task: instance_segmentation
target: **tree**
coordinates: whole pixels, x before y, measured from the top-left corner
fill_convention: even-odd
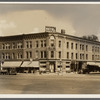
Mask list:
[[[99,41],[98,37],[95,35],[89,35],[87,36],[82,36],[82,38],[93,41]]]

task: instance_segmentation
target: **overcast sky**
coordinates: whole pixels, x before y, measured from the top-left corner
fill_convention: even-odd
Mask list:
[[[66,30],[66,34],[76,35],[77,36],[90,35],[94,34],[98,36],[100,39],[100,34],[99,36],[100,30],[100,4],[0,4],[0,35],[3,36],[8,35],[25,34],[39,32],[44,32],[45,30],[45,26],[52,26],[56,27],[56,28],[59,33],[61,29],[65,29]]]

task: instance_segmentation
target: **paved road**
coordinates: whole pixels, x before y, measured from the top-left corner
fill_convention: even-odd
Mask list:
[[[45,74],[41,75],[27,74],[9,75],[0,75],[0,94],[100,94],[100,74],[94,74],[86,75],[74,74],[70,73],[72,74],[61,75],[53,74]]]

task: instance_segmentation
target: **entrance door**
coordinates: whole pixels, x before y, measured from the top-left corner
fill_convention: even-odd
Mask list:
[[[50,72],[53,72],[51,73],[55,72],[56,68],[55,70],[55,62],[50,62]]]

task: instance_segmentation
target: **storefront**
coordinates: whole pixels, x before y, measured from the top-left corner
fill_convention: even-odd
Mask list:
[[[21,72],[26,73],[32,73],[39,72],[39,61],[24,61],[22,65],[21,66]]]

